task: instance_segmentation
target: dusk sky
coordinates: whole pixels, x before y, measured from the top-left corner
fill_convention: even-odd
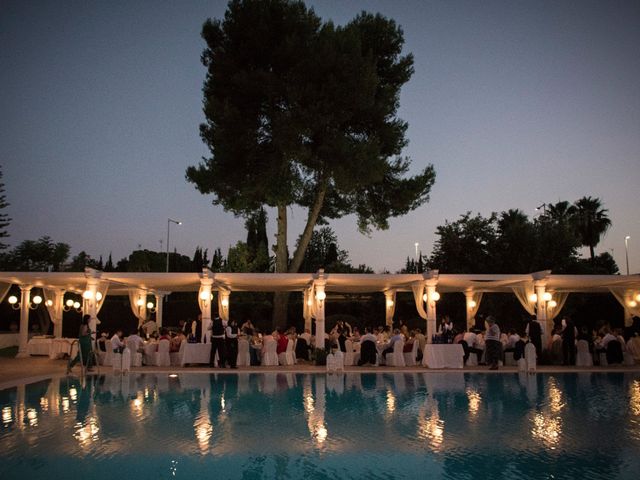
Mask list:
[[[412,158],[414,173],[431,162],[438,173],[430,202],[406,216],[392,220],[388,231],[374,231],[370,238],[358,233],[354,215],[332,222],[342,248],[348,250],[353,264],[365,263],[377,269],[399,270],[418,242],[424,254],[431,253],[437,226],[470,210],[484,215],[518,207],[533,217],[537,205],[589,196],[600,197],[614,225],[595,252],[612,251],[622,273],[626,273],[624,238],[628,234],[631,273],[640,271],[640,1],[318,1],[308,2],[321,17],[343,25],[362,10],[381,13],[396,20],[405,31],[405,51],[415,55],[415,74],[403,90],[399,116],[409,122],[407,155]],[[171,228],[171,249],[192,256],[196,246],[224,251],[246,236],[243,220],[225,212],[185,181],[185,169],[209,154],[197,131],[203,119],[201,89],[206,74],[199,57],[205,45],[199,33],[206,18],[224,16],[226,1],[48,1],[0,0],[0,157],[11,218],[9,244],[46,235],[71,245],[73,255],[84,249],[95,258],[112,254],[115,262],[140,246],[157,251],[166,239],[168,216],[184,223]],[[290,251],[303,227],[304,211],[295,208],[290,212],[289,235]],[[275,244],[275,213],[270,210],[269,237]]]

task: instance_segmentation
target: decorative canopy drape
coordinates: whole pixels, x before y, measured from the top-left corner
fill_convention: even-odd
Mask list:
[[[385,291],[385,297],[386,319],[386,325],[391,326],[394,318],[396,305],[396,289],[393,289]]]
[[[527,283],[521,286],[515,286],[511,287],[515,295],[525,310],[531,315],[535,315],[535,302],[531,302],[529,299],[532,294],[535,293],[533,283]]]
[[[424,301],[423,296],[425,292],[425,288],[424,283],[421,282],[412,284],[412,290],[414,297],[416,307],[417,311],[421,318],[427,320],[427,313],[424,307]]]
[[[474,291],[472,296],[471,298],[475,303],[474,307],[469,307],[469,314],[471,318],[475,317],[479,309],[483,296],[483,292]]]
[[[640,303],[635,298],[634,293],[636,296],[639,292],[635,292],[632,290],[622,287],[617,288],[613,287],[609,289],[618,302],[622,305],[626,312],[625,319],[625,326],[632,326],[632,316],[640,316]]]
[[[552,295],[553,300],[556,302],[556,306],[552,308],[547,304],[547,320],[552,321],[558,316],[567,300],[569,293],[567,292],[555,292],[549,291]]]
[[[202,299],[201,296],[202,292],[206,289],[205,288],[202,284],[199,289],[197,299],[198,297],[198,303],[200,310],[201,313],[204,313],[206,306],[206,302],[210,301],[210,299]]]
[[[131,310],[138,320],[138,329],[145,322],[146,318],[146,291],[138,289],[131,289],[128,291]],[[138,305],[138,299],[142,299],[143,301],[141,306]]]
[[[99,313],[106,299],[107,293],[109,286],[109,282],[107,281],[102,281],[98,283],[97,291],[102,295],[101,299],[96,301],[96,315]]]
[[[228,322],[229,320],[229,304],[223,306],[223,301],[226,297],[227,303],[231,292],[228,290],[220,289],[218,292],[218,313],[221,319]]]
[[[0,303],[2,302],[9,291],[12,285],[13,284],[7,283],[0,283]]]
[[[43,294],[45,302],[45,305],[50,316],[51,320],[54,325],[58,325],[62,321],[63,307],[63,300],[65,291],[60,289],[47,289],[43,288]],[[51,306],[48,305],[49,300],[51,300]]]

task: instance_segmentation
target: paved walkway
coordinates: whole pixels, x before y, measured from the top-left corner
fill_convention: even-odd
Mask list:
[[[67,360],[52,360],[44,356],[35,356],[24,358],[0,358],[0,390],[21,383],[30,383],[45,378],[57,376],[64,376],[66,372]],[[213,369],[206,367],[133,367],[131,372],[139,372],[154,373],[158,372],[187,373],[224,373],[228,374],[259,373],[270,371],[276,371],[286,373],[326,373],[326,368],[307,364],[299,364],[289,367],[240,367],[236,370],[226,369]],[[489,373],[493,374],[508,373],[517,373],[517,367],[504,367],[496,371],[489,371],[487,366],[473,367],[466,367],[462,370],[440,369],[429,369],[420,366],[414,367],[356,367],[345,367],[346,372],[376,373],[387,372],[393,373],[404,372],[440,372]],[[538,366],[538,372],[543,373],[603,372],[640,372],[640,365],[630,366],[594,367]],[[100,374],[109,374],[113,372],[112,367],[100,367]],[[75,367],[74,374],[79,374],[79,367]]]

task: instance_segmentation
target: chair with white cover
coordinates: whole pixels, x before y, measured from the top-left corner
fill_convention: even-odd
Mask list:
[[[412,348],[410,352],[403,352],[404,361],[406,366],[413,366],[417,365],[416,361],[419,341],[414,340],[412,343]]]
[[[179,350],[178,352],[170,352],[170,365],[173,366],[181,366],[182,364],[183,353],[185,348],[185,344],[187,343],[186,339],[183,339],[180,345]]]
[[[294,348],[295,344],[293,340],[289,339],[287,345],[285,352],[281,352],[278,356],[279,365],[283,365],[286,366],[290,365],[294,365],[295,359]]]
[[[385,358],[387,366],[404,367],[405,365],[403,350],[404,346],[404,340],[396,340],[393,346],[393,352],[386,354]]]
[[[103,366],[112,366],[114,361],[114,354],[110,340],[105,342],[106,350],[100,357]]]
[[[127,347],[125,347],[121,355],[121,369],[123,373],[125,372],[129,372],[131,367],[131,350]]]
[[[171,366],[170,353],[170,344],[169,340],[163,339],[158,342],[158,347],[157,351],[154,356],[154,366]]]
[[[113,359],[112,363],[113,371],[121,371],[122,369],[122,354],[120,353],[113,353]]]
[[[346,350],[344,354],[344,365],[347,366],[353,366],[354,364],[354,349],[352,340],[346,338],[345,343],[345,350]]]
[[[136,367],[142,367],[142,361],[143,357],[142,353],[137,351],[138,347],[137,342],[130,340],[132,339],[127,338],[126,343],[127,347],[131,353],[131,366]]]
[[[589,351],[589,345],[587,340],[579,340],[577,343],[576,366],[580,366],[589,367],[593,366],[593,359],[592,355]]]
[[[333,352],[326,355],[326,370],[329,372],[335,372],[336,370],[336,358]]]
[[[530,342],[525,345],[525,359],[527,363],[527,370],[529,373],[533,373],[537,371],[537,355],[535,345]]]
[[[338,371],[344,371],[344,358],[345,358],[344,354],[341,350],[337,350],[334,355],[335,361],[335,370]]]
[[[277,346],[277,342],[273,339],[268,339],[264,341],[263,349],[264,347],[264,353],[262,357],[262,366],[277,366],[278,364]]]
[[[243,337],[238,339],[238,350],[237,361],[236,366],[250,366],[250,354],[249,347],[250,349],[249,341]]]

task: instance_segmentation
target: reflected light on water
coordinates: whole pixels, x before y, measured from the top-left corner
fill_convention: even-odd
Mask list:
[[[419,413],[418,418],[418,425],[417,434],[420,439],[426,440],[433,451],[436,452],[441,451],[444,438],[444,420],[440,419],[437,404],[431,407],[430,415],[427,417],[426,409],[422,408]]]
[[[69,395],[72,401],[75,402],[77,399],[77,391],[75,387],[71,387],[69,390]]]
[[[313,412],[315,408],[314,405],[314,401],[313,396],[309,393],[304,396],[304,401],[303,399],[304,404],[304,408],[306,413],[309,414]]]
[[[28,422],[30,426],[37,426],[38,424],[38,419],[36,410],[32,408],[28,408],[30,409],[27,409],[27,416]]]
[[[560,412],[564,408],[565,404],[563,401],[562,394],[561,390],[558,387],[554,378],[550,378],[548,386],[549,389],[550,407],[551,412],[555,414]]]
[[[469,413],[471,417],[476,417],[478,413],[481,401],[481,395],[477,391],[470,389],[466,391],[469,403]]]
[[[221,396],[221,400],[220,402],[222,411],[225,412],[225,409],[226,405],[224,396]]]
[[[62,408],[64,413],[66,413],[69,411],[70,403],[69,398],[65,396],[66,397],[62,397],[61,402]]]
[[[48,411],[49,403],[48,399],[45,397],[41,397],[40,401],[40,405],[42,409],[43,412],[47,412]]]
[[[546,416],[543,414],[538,412],[533,416],[532,423],[533,423],[531,433],[533,438],[539,441],[544,445],[552,450],[555,450],[559,443],[562,426],[560,418],[556,417]]]
[[[11,423],[12,423],[13,419],[12,411],[11,407],[7,406],[2,409],[2,417],[3,425],[7,425]]]
[[[326,427],[322,421],[320,421],[315,424],[313,431],[313,437],[319,445],[323,444],[327,438],[328,434]]]
[[[94,442],[98,440],[100,431],[98,418],[93,415],[87,417],[84,423],[78,422],[75,425],[75,431],[74,436],[79,443],[81,447],[85,448],[89,446]]]
[[[640,381],[634,380],[630,385],[629,397],[629,401],[630,409],[633,415],[640,416]]]
[[[396,407],[396,399],[392,391],[391,390],[387,390],[387,396],[386,401],[387,411],[388,413],[392,413],[395,411]]]
[[[202,414],[197,417],[194,423],[195,434],[198,444],[200,450],[202,454],[206,454],[209,450],[209,444],[211,436],[212,436],[213,430],[208,413]]]
[[[139,393],[137,397],[131,401],[131,410],[135,417],[141,417],[143,412],[143,408],[144,400],[142,393]]]

